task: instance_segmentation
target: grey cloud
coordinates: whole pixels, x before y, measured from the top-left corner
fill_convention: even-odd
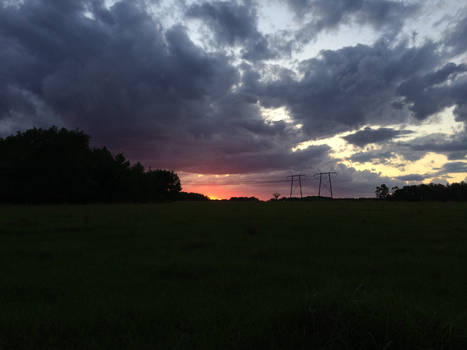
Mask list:
[[[352,155],[349,159],[354,162],[362,163],[369,162],[371,161],[376,163],[380,163],[388,161],[392,158],[397,154],[391,151],[382,150],[384,151],[377,150],[379,151],[372,151],[358,152]]]
[[[402,135],[407,135],[413,132],[409,130],[397,130],[389,128],[372,129],[368,127],[363,130],[357,132],[343,137],[346,141],[354,145],[361,147],[371,143],[378,143],[387,141]]]
[[[467,157],[467,136],[464,131],[454,135],[449,135],[438,133],[416,138],[408,142],[397,144],[406,148],[412,152],[433,152],[447,155],[450,160],[457,159],[463,159]]]
[[[368,162],[372,162],[376,164],[384,164],[388,163],[394,166],[402,169],[405,165],[405,161],[416,161],[424,157],[429,151],[425,149],[413,149],[409,143],[393,142],[388,143],[383,143],[381,148],[376,150],[370,149],[355,153],[347,159],[354,162],[363,163]],[[395,163],[395,159],[398,155],[402,158],[400,163]]]
[[[444,164],[442,168],[440,169],[439,170],[438,174],[451,173],[467,173],[467,163],[463,162],[451,162]]]
[[[404,103],[408,105],[414,116],[418,119],[422,120],[440,111],[446,107],[457,105],[456,114],[458,120],[467,120],[467,115],[465,111],[467,91],[467,77],[463,73],[467,72],[467,66],[464,64],[457,65],[453,63],[448,63],[443,67],[436,71],[425,74],[412,77],[400,85],[397,90],[397,93],[404,98]]]
[[[443,60],[437,51],[437,45],[429,42],[419,48],[407,47],[404,42],[392,48],[385,40],[376,43],[372,46],[358,45],[334,51],[322,51],[319,57],[303,61],[300,65],[301,80],[289,73],[282,74],[278,80],[260,83],[248,76],[248,80],[244,80],[244,92],[256,97],[264,105],[274,107],[286,105],[296,121],[303,124],[303,130],[313,137],[332,135],[370,124],[393,124],[406,121],[410,113],[397,91],[399,87],[404,81],[421,74],[428,74]]]
[[[263,171],[272,171],[278,169],[297,169],[306,168],[321,161],[327,157],[329,150],[329,146],[318,146],[312,147],[305,150],[294,152],[278,149],[263,151],[253,151],[250,149],[244,153],[229,153],[213,152],[206,149],[205,152],[196,159],[181,158],[174,162],[180,162],[180,167],[187,171],[196,172],[200,172],[204,174],[210,174],[221,173],[225,174],[248,173]]]
[[[257,18],[256,11],[250,6],[243,5],[239,4],[235,1],[223,1],[219,2],[207,2],[200,4],[194,4],[188,9],[187,14],[190,17],[202,19],[212,28],[218,42],[224,43],[231,45],[248,40],[250,37],[258,35],[257,27]]]
[[[1,100],[5,106],[13,106],[16,108],[0,112],[0,137],[4,137],[10,135],[13,130],[22,130],[34,127],[42,127],[46,128],[51,125],[55,125],[59,127],[63,126],[63,120],[48,106],[39,98],[27,90],[24,90],[8,86],[2,92]]]
[[[467,173],[467,163],[463,162],[449,162],[445,164],[440,168],[434,169],[435,171],[430,173],[422,174],[409,174],[401,176],[396,177],[396,179],[404,181],[421,181],[432,178],[437,177],[446,177],[450,173]]]
[[[257,26],[257,14],[255,9],[250,3],[246,4],[240,4],[235,1],[222,1],[218,2],[206,2],[199,4],[194,4],[189,7],[186,14],[190,18],[197,18],[203,20],[211,29],[214,33],[216,44],[221,46],[228,45],[232,46],[237,45],[241,45],[243,58],[253,61],[273,58],[279,55],[278,49],[274,47],[272,38],[269,36],[265,36],[258,31]]]
[[[359,45],[344,48],[334,51],[328,50],[322,51],[319,57],[299,62],[300,77],[284,69],[281,74],[276,74],[277,79],[261,81],[257,72],[244,76],[243,92],[268,107],[286,106],[297,123],[303,124],[303,131],[311,137],[331,136],[338,133],[360,128],[366,125],[385,125],[410,122],[411,115],[419,120],[424,120],[447,107],[455,106],[454,113],[458,121],[467,121],[467,68],[465,64],[446,63],[446,58],[439,44],[428,41],[420,47],[409,47],[405,41],[393,46],[383,39],[371,46]]]
[[[384,183],[390,188],[394,186],[400,186],[401,184],[400,180],[394,179],[369,170],[359,171],[351,167],[348,167],[342,164],[337,164],[334,170],[337,172],[333,180],[333,188],[339,196],[348,197],[354,197],[357,192],[360,197],[375,197],[375,187],[381,184]]]
[[[399,180],[404,181],[422,181],[426,179],[426,178],[430,178],[434,176],[428,174],[424,175],[418,174],[409,174],[407,175],[395,177]]]
[[[461,150],[457,151],[452,151],[447,153],[447,156],[449,160],[458,160],[467,159],[467,146],[465,146],[465,148]]]
[[[311,20],[305,20],[305,25],[296,33],[296,39],[303,44],[313,40],[320,32],[335,29],[341,25],[353,22],[361,25],[366,23],[376,29],[382,30],[387,34],[393,35],[400,31],[405,21],[412,16],[417,13],[421,6],[413,3],[410,4],[398,1],[388,0],[356,0],[352,1],[342,0],[333,1],[321,0],[313,0],[309,1],[299,0],[284,1],[294,10],[298,17],[303,19],[311,16]]]
[[[251,171],[248,167],[258,170],[292,165],[327,156],[326,149],[291,154],[290,150],[301,137],[300,131],[283,123],[265,124],[256,105],[231,88],[241,80],[239,72],[222,52],[206,53],[189,39],[183,26],[177,25],[167,30],[149,14],[144,1],[119,1],[109,8],[105,7],[102,1],[36,1],[25,1],[21,6],[0,8],[0,43],[7,43],[8,49],[0,51],[0,94],[0,133],[15,132],[15,128],[56,124],[82,129],[92,135],[95,144],[108,146],[116,152],[122,151],[133,160],[143,161],[146,165],[192,171],[225,172]],[[94,18],[85,17],[85,11],[91,11]]]
[[[465,39],[467,35],[467,5],[464,9],[459,15],[457,20],[446,35],[446,39],[445,41],[447,46],[452,50],[452,54],[456,55],[464,53],[467,51],[467,43]]]

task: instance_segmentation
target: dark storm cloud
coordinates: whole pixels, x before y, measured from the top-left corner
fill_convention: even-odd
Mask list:
[[[397,130],[389,128],[372,129],[368,127],[363,130],[357,132],[343,137],[346,141],[354,145],[361,147],[371,143],[378,143],[390,140],[394,138],[412,133],[412,131],[406,130]]]
[[[390,188],[401,185],[401,181],[396,179],[391,178],[369,170],[359,171],[354,168],[345,166],[344,164],[337,164],[334,169],[337,173],[332,181],[333,189],[339,196],[350,197],[355,197],[355,193],[360,197],[375,197],[375,190],[376,186],[385,183]]]
[[[400,1],[384,0],[336,0],[332,1],[324,0],[291,0],[285,2],[292,8],[299,18],[305,19],[304,26],[296,33],[296,40],[302,44],[314,39],[320,32],[335,29],[341,25],[350,23],[365,24],[371,25],[373,28],[384,31],[386,35],[393,35],[399,32],[406,20],[415,14],[420,9],[420,5],[416,4],[408,4]],[[306,20],[310,16],[311,20]]]
[[[379,150],[375,151],[371,151],[359,152],[352,155],[349,159],[350,160],[354,162],[360,163],[371,162],[378,163],[382,163],[388,161],[396,156],[396,153],[391,151],[383,150]]]
[[[257,23],[257,15],[255,9],[250,6],[242,5],[234,1],[223,1],[221,2],[215,2],[211,3],[207,2],[200,4],[194,4],[188,9],[187,14],[190,17],[198,18],[203,20],[212,28],[216,38],[219,43],[224,43],[229,45],[233,45],[237,43],[246,41],[259,34],[256,27]]]
[[[121,151],[133,160],[156,167],[212,173],[261,171],[278,168],[294,168],[326,158],[329,148],[323,146],[293,153],[290,149],[303,138],[299,130],[283,122],[267,125],[262,118],[257,104],[247,95],[233,91],[233,87],[241,81],[239,72],[222,52],[206,53],[190,40],[184,27],[179,25],[166,29],[152,17],[143,1],[121,1],[108,8],[100,1],[36,1],[27,1],[20,6],[0,8],[0,42],[8,45],[0,54],[0,93],[0,118],[3,135],[34,126],[46,127],[52,124],[82,129],[91,135],[95,143],[108,146],[115,151]]]
[[[467,173],[467,163],[463,162],[451,162],[444,164],[442,168],[439,170],[438,175],[441,175],[447,173]]]
[[[358,45],[334,51],[328,50],[322,51],[319,57],[302,61],[299,68],[302,75],[300,78],[286,72],[277,79],[260,83],[254,79],[245,79],[244,92],[254,95],[266,106],[276,107],[286,105],[296,121],[303,124],[303,130],[311,136],[333,135],[337,133],[354,129],[370,124],[391,124],[406,121],[410,113],[408,109],[411,105],[398,92],[399,85],[417,75],[427,74],[437,67],[442,60],[435,43],[429,42],[420,47],[408,47],[405,42],[393,47],[383,39],[372,46]],[[415,104],[425,102],[416,100]]]
[[[318,57],[299,62],[299,75],[285,69],[273,79],[259,81],[258,72],[250,72],[244,76],[244,92],[258,99],[266,107],[286,106],[296,122],[303,124],[303,131],[311,137],[330,136],[342,132],[360,128],[366,125],[384,125],[410,122],[409,117],[424,120],[448,107],[455,106],[454,113],[456,120],[467,122],[467,65],[448,62],[440,44],[428,41],[422,46],[414,47],[403,41],[396,44],[381,39],[373,45],[358,45],[333,51],[329,50],[322,51]]]
[[[448,47],[452,50],[452,54],[457,55],[463,53],[467,51],[467,42],[465,38],[467,37],[467,6],[458,14],[457,18],[454,18],[454,23],[451,27],[447,34],[445,42]]]
[[[327,158],[329,150],[329,146],[315,146],[302,151],[293,152],[279,149],[260,151],[252,151],[250,148],[247,153],[237,153],[231,152],[227,153],[217,152],[211,152],[206,148],[203,154],[198,157],[199,162],[193,162],[193,160],[184,159],[180,159],[180,167],[187,171],[198,172],[205,174],[211,174],[220,173],[225,174],[248,173],[264,171],[271,171],[277,169],[302,169],[318,163]]]
[[[457,65],[453,63],[448,63],[438,70],[422,75],[412,77],[400,85],[397,90],[398,94],[403,97],[405,105],[408,105],[415,118],[422,120],[436,113],[449,106],[456,105],[454,113],[458,121],[467,121],[467,116],[466,109],[467,101],[465,97],[467,96],[467,76],[461,73],[467,72],[467,65],[463,64]]]
[[[409,174],[407,175],[395,177],[399,180],[404,181],[422,181],[428,178],[434,177],[432,176],[434,175],[425,174],[427,175],[415,174]]]
[[[414,149],[410,143],[404,143],[391,141],[391,142],[382,143],[378,149],[367,149],[353,154],[349,157],[347,159],[353,162],[363,163],[370,162],[377,164],[388,164],[396,167],[403,168],[405,164],[405,161],[416,161],[424,157],[429,152],[426,148]],[[395,159],[400,156],[399,160]]]
[[[456,159],[465,159],[467,156],[467,136],[464,131],[450,136],[444,134],[433,134],[411,140],[411,143],[403,143],[403,145],[412,151],[434,152],[444,154],[451,160]]]
[[[193,4],[187,9],[187,17],[201,19],[207,26],[211,28],[215,38],[215,45],[219,45],[223,46],[228,45],[232,46],[239,45],[242,47],[242,57],[252,61],[277,57],[278,53],[276,49],[272,47],[272,43],[270,39],[259,32],[257,28],[257,14],[255,9],[251,3],[244,4],[240,4],[235,1],[221,1],[219,2],[206,2],[199,4]]]

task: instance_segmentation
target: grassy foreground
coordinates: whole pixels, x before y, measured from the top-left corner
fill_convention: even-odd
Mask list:
[[[393,203],[336,201],[302,203],[285,202],[271,203],[176,203],[145,205],[27,206],[0,206],[0,349],[364,349],[467,349],[467,203]]]

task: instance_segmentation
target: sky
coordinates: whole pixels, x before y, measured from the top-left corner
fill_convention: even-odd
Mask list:
[[[303,196],[317,195],[319,178],[313,174],[332,171],[333,195],[340,197],[373,197],[376,186],[385,183],[388,187],[427,183],[453,183],[467,180],[467,4],[457,0],[249,0],[239,1],[135,0],[0,0],[0,138],[34,127],[45,128],[55,126],[81,130],[90,135],[94,146],[103,146],[147,167],[174,170],[180,177],[184,191],[202,193],[217,199],[235,196],[253,196],[268,200],[275,192],[288,197],[290,193],[290,174],[303,174]],[[329,195],[328,181],[323,179],[321,195]],[[298,188],[293,186],[293,195],[298,195]]]

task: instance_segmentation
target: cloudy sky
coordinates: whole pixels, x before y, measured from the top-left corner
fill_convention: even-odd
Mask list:
[[[457,0],[261,0],[227,1],[149,0],[0,0],[0,138],[32,127],[62,126],[91,134],[93,145],[107,147],[149,167],[173,169],[180,175],[184,190],[204,193],[214,198],[246,195],[269,199],[274,192],[289,195],[288,174],[304,174],[303,195],[317,195],[317,172],[334,171],[333,184],[335,195],[349,197],[373,196],[376,185],[386,182],[387,186],[433,182],[450,183],[466,180],[467,173],[467,4]]]

